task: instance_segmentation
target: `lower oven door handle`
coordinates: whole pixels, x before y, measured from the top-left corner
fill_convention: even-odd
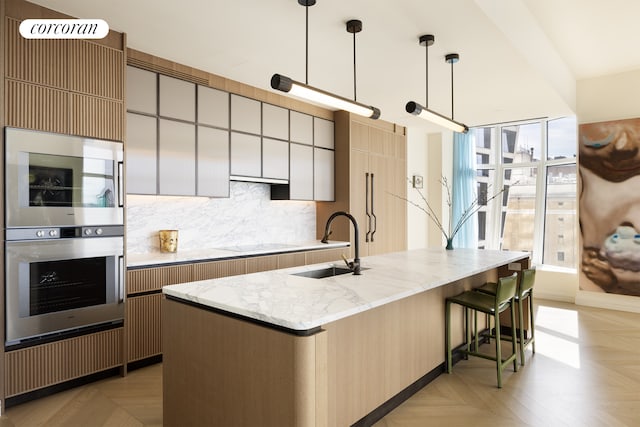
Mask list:
[[[125,273],[124,256],[120,255],[118,258],[119,264],[118,262],[119,267],[118,278],[118,303],[123,303],[124,301],[124,291]]]

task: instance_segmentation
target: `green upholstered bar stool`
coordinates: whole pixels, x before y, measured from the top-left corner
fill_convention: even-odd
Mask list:
[[[525,348],[531,344],[532,354],[535,354],[535,334],[533,300],[533,290],[535,279],[535,268],[523,270],[521,276],[517,289],[515,299],[518,312],[518,333],[517,340],[519,345],[520,359],[521,365],[525,366]],[[526,339],[524,335],[524,321],[523,300],[528,300],[528,302],[530,334]],[[495,295],[497,288],[497,283],[488,283],[474,290],[491,295]],[[512,333],[513,331],[513,323],[512,325]]]
[[[465,342],[467,348],[463,351],[465,355],[475,356],[495,361],[497,369],[497,378],[498,388],[502,388],[502,372],[509,363],[513,362],[514,371],[517,372],[517,360],[516,337],[512,335],[512,354],[503,361],[500,340],[500,314],[514,305],[517,283],[517,272],[510,276],[501,278],[496,285],[496,291],[494,295],[473,291],[467,291],[455,296],[446,299],[446,308],[445,313],[446,331],[445,335],[447,352],[446,359],[447,372],[452,373],[451,323],[451,304],[463,305],[465,314]],[[473,352],[470,347],[470,333],[469,310],[473,310],[474,314],[480,312],[493,316],[496,324],[496,342],[495,356],[480,353],[477,348],[477,339]],[[514,310],[510,310],[513,325],[515,323],[515,315]],[[477,322],[474,322],[474,333],[477,338]]]

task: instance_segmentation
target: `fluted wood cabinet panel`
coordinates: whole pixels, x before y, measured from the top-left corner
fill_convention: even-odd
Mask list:
[[[193,265],[193,281],[203,280],[246,274],[247,270],[245,259],[237,259],[239,260],[219,261],[206,262],[198,263]]]
[[[300,266],[305,265],[306,259],[305,253],[288,253],[286,254],[282,254],[278,255],[278,269]]]
[[[125,138],[123,134],[124,128],[124,104],[120,101],[73,93],[70,93],[70,133],[78,135],[84,135],[104,139],[121,141]]]
[[[24,393],[122,365],[122,327],[97,333],[13,351],[5,353],[5,397],[9,397]]]
[[[162,297],[161,293],[127,298],[127,318],[128,362],[139,360],[161,354],[162,350],[161,343],[161,314],[160,310]]]
[[[67,92],[51,88],[5,79],[5,124],[8,126],[62,133],[69,133],[69,120],[68,116],[69,106],[69,96]]]
[[[247,258],[247,273],[252,273],[266,271],[270,270],[274,270],[278,268],[278,255],[274,255],[270,256],[266,256]]]
[[[5,21],[5,34],[6,38],[5,47],[5,77],[61,89],[67,89],[68,72],[67,65],[67,48],[68,44],[66,40],[48,40],[26,39],[19,35],[19,20],[7,17]]]
[[[123,100],[124,82],[124,52],[87,41],[79,40],[69,40],[69,87],[71,91],[119,100]]]
[[[319,263],[330,262],[334,261],[341,260],[341,255],[343,254],[347,255],[349,252],[349,247],[332,249],[312,251],[306,253],[306,264],[314,264]]]
[[[193,265],[187,264],[176,266],[149,268],[127,271],[127,295],[139,293],[159,290],[166,285],[193,281]]]

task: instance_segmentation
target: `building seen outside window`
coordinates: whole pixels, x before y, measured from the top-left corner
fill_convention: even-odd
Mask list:
[[[475,136],[476,148],[477,192],[481,208],[478,214],[479,248],[525,251],[531,253],[533,264],[548,264],[562,267],[575,268],[578,261],[577,240],[577,194],[576,139],[577,131],[576,118],[572,116],[553,120],[538,120],[474,128],[470,130]],[[506,190],[501,196],[487,201],[505,186]]]

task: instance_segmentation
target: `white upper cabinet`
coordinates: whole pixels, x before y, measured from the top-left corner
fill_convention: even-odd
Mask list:
[[[263,112],[262,119],[263,124],[262,135],[266,137],[275,138],[285,140],[289,140],[289,112],[287,109],[264,103],[262,105]]]
[[[293,111],[290,111],[290,140],[294,142],[311,145],[313,144],[313,117],[309,115]]]
[[[262,174],[263,178],[278,179],[288,180],[289,176],[289,142],[267,138],[263,138],[262,149],[263,154],[262,165]]]
[[[334,161],[335,151],[319,148],[314,148],[314,200],[319,201],[335,201],[334,191],[335,185],[334,181],[335,171]]]
[[[159,193],[165,195],[195,195],[196,165],[196,142],[195,125],[169,120],[159,119]]]
[[[163,75],[159,75],[159,116],[184,120],[186,121],[195,122],[195,111],[196,107],[195,98],[196,84]]]
[[[250,177],[261,177],[261,138],[257,136],[233,132],[231,134],[231,175]]]
[[[289,198],[292,200],[313,200],[313,192],[314,188],[313,177],[313,147],[297,144],[290,144],[290,169],[289,192]]]
[[[229,197],[229,170],[230,166],[229,161],[229,131],[217,129],[202,126],[198,126],[197,175],[197,196],[222,197]]]
[[[314,123],[313,127],[314,141],[314,146],[319,147],[330,149],[334,150],[334,122],[316,117],[313,118]]]
[[[198,85],[197,90],[198,101],[197,118],[198,123],[228,129],[229,125],[229,94],[226,92]]]
[[[245,132],[260,135],[261,133],[261,104],[259,101],[244,97],[232,94],[231,97],[231,129],[237,131]]]
[[[127,113],[127,131],[125,144],[125,148],[127,152],[126,167],[126,192],[132,194],[148,194],[155,195],[157,192],[157,118],[131,113]]]
[[[129,66],[127,66],[127,71],[126,76],[127,80],[126,89],[126,106],[127,110],[147,113],[157,115],[157,74],[152,72]]]

